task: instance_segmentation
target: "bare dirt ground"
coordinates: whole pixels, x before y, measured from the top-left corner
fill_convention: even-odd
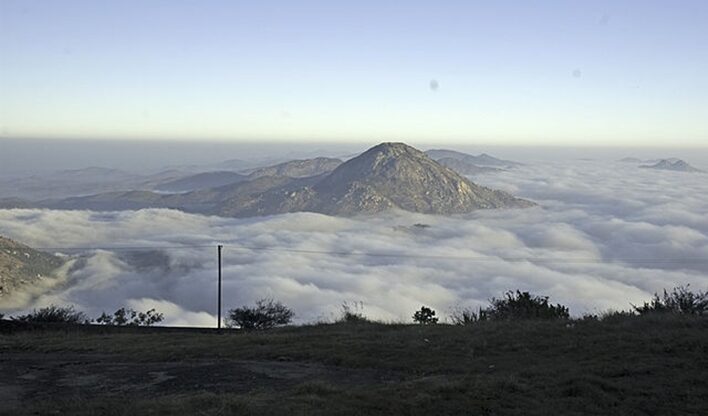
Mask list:
[[[254,391],[272,391],[285,390],[302,383],[313,381],[345,386],[385,384],[399,379],[393,373],[374,370],[331,367],[316,363],[287,361],[286,357],[276,361],[215,359],[205,360],[136,362],[128,357],[113,355],[62,353],[5,353],[0,356],[0,411],[11,414],[13,410],[19,410],[23,404],[54,400],[58,397],[80,399],[128,397],[136,399],[203,391],[215,393],[248,393]]]

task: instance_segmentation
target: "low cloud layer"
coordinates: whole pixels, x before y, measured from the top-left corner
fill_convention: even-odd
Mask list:
[[[569,163],[526,166],[512,171],[478,177],[476,181],[539,202],[539,207],[521,210],[480,211],[465,216],[441,217],[399,212],[367,218],[336,218],[307,212],[262,218],[236,219],[192,215],[170,210],[104,213],[80,211],[0,210],[0,233],[35,247],[153,247],[139,250],[54,250],[74,255],[74,262],[63,283],[45,293],[25,297],[7,310],[23,310],[52,303],[71,304],[94,315],[126,305],[139,309],[156,308],[165,314],[167,325],[214,325],[216,293],[216,243],[224,243],[224,304],[226,308],[249,304],[262,297],[273,297],[294,308],[299,322],[333,319],[343,302],[363,301],[365,314],[372,318],[409,321],[413,311],[426,304],[446,316],[453,308],[485,305],[488,299],[511,289],[528,290],[569,306],[573,315],[610,309],[624,309],[648,299],[653,292],[685,283],[702,290],[708,286],[708,193],[705,185],[708,175],[650,171],[625,164],[576,161]],[[363,256],[355,253],[377,253],[391,256]],[[353,254],[320,254],[319,250]],[[269,250],[254,250],[240,247],[261,247]]]

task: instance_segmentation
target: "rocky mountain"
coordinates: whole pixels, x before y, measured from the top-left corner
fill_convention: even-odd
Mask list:
[[[425,152],[429,157],[437,161],[444,159],[453,159],[466,162],[468,164],[475,165],[481,167],[497,167],[508,168],[523,165],[520,163],[512,161],[499,159],[484,153],[476,156],[465,153],[452,150],[442,149],[432,149]]]
[[[666,170],[682,172],[694,172],[692,173],[704,172],[690,165],[686,162],[682,160],[678,159],[663,159],[651,165],[643,165],[639,166],[640,168],[662,170]]]
[[[206,172],[188,176],[177,179],[167,181],[156,185],[154,189],[161,192],[185,192],[208,188],[214,188],[244,181],[248,179],[247,175],[243,175],[230,171],[218,171],[214,172]]]
[[[295,160],[289,161],[271,166],[255,169],[248,172],[250,178],[256,178],[266,176],[285,176],[295,178],[299,178],[315,176],[330,172],[339,166],[343,162],[339,159],[322,157],[312,158],[313,159]]]
[[[64,260],[60,258],[34,249],[10,239],[0,236],[0,303],[4,297],[9,297],[11,293],[24,286],[28,285],[32,285],[45,278],[50,278],[57,269],[64,264]]]
[[[383,143],[343,163],[329,173],[302,178],[282,176],[262,176],[251,180],[214,188],[180,194],[165,195],[144,191],[112,193],[66,199],[49,204],[49,208],[107,210],[136,209],[152,207],[173,208],[193,212],[238,217],[269,215],[290,212],[308,211],[341,216],[375,213],[393,209],[435,214],[464,213],[483,208],[529,207],[534,204],[503,192],[476,185],[456,172],[438,163],[419,150],[401,143]]]

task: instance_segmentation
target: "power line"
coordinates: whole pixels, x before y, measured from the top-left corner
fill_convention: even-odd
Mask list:
[[[685,264],[689,263],[696,264],[708,263],[708,258],[618,258],[606,259],[571,257],[562,258],[485,256],[461,256],[418,254],[392,253],[361,252],[357,251],[341,251],[315,250],[257,246],[235,245],[224,244],[222,247],[239,250],[281,252],[285,253],[364,257],[387,258],[402,258],[453,261],[491,262],[522,262],[567,264],[582,263],[599,264],[613,262],[636,262],[652,264]],[[190,244],[175,246],[114,246],[54,247],[33,247],[32,250],[49,251],[91,251],[95,250],[112,251],[144,251],[177,250],[196,248],[214,248],[216,244]],[[24,250],[20,247],[0,246],[0,249],[9,250]]]
[[[37,251],[59,251],[63,250],[70,251],[87,251],[94,250],[117,251],[140,251],[163,250],[167,250],[193,248],[212,248],[216,246],[215,244],[211,244],[207,245],[191,245],[169,246],[64,246],[42,247],[34,247],[0,246],[0,250],[22,250],[31,249]]]

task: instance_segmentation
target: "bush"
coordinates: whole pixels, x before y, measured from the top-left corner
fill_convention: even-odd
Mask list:
[[[249,330],[256,330],[269,329],[278,326],[285,325],[291,322],[294,315],[293,311],[281,303],[270,299],[262,299],[257,301],[255,307],[250,307],[244,306],[227,311],[226,326],[230,328],[239,328]]]
[[[36,310],[28,314],[12,317],[13,320],[24,322],[59,323],[87,324],[89,321],[87,316],[83,312],[75,310],[73,306],[62,306],[50,305],[50,306]]]
[[[490,300],[491,306],[484,310],[484,320],[488,319],[493,320],[528,319],[565,319],[569,318],[569,311],[567,307],[559,304],[553,305],[548,303],[548,297],[531,295],[529,292],[522,292],[518,290],[515,292],[509,291],[505,293],[505,297],[500,299],[494,298]]]
[[[702,315],[708,311],[708,292],[693,292],[689,290],[689,285],[675,287],[670,293],[664,289],[662,295],[655,293],[650,302],[646,302],[641,306],[632,305],[633,309],[641,315],[652,313],[672,313],[690,315]]]
[[[567,307],[559,304],[553,305],[548,303],[548,297],[532,295],[528,292],[510,291],[506,292],[504,298],[491,298],[490,305],[486,308],[481,308],[476,312],[470,309],[460,309],[453,311],[450,317],[453,324],[460,325],[468,325],[479,321],[496,320],[527,319],[565,319],[569,318],[569,311]]]
[[[413,320],[417,323],[426,325],[429,324],[436,324],[439,318],[435,317],[436,313],[434,310],[423,305],[420,310],[415,312],[413,316]]]
[[[342,302],[342,311],[340,319],[337,320],[337,322],[368,322],[368,319],[364,316],[363,312],[364,308],[362,301],[358,302],[353,302],[351,305],[346,302]]]
[[[117,310],[113,315],[109,315],[104,312],[94,322],[101,325],[126,326],[150,326],[163,321],[164,317],[163,313],[158,313],[154,308],[149,310],[146,312],[139,312],[129,308],[124,307]]]
[[[487,310],[480,307],[478,312],[474,312],[471,308],[457,309],[453,311],[450,316],[451,321],[455,325],[469,325],[478,321],[487,320]]]
[[[0,313],[0,320],[4,319],[4,314]]]

